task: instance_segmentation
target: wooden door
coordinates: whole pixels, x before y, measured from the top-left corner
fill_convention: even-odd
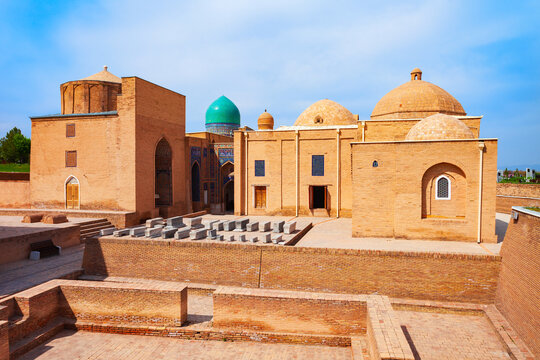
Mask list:
[[[79,185],[77,184],[68,183],[66,186],[66,208],[71,209],[77,209],[79,206]]]
[[[255,207],[258,208],[266,208],[266,187],[262,186],[256,186],[255,189]]]

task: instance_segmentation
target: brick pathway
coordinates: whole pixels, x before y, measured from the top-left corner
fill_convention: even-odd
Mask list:
[[[71,247],[62,250],[62,255],[43,259],[36,261],[30,260],[26,260],[0,265],[0,298],[13,294],[74,271],[81,269],[84,244]]]
[[[504,349],[495,332],[491,327],[487,319],[481,316],[446,314],[426,312],[397,311],[403,329],[408,340],[413,343],[412,349],[417,359],[426,360],[466,360],[486,360],[511,359]]]
[[[230,342],[174,339],[158,337],[151,337],[83,332],[84,331],[75,332],[65,330],[49,341],[19,358],[21,360],[37,359],[41,360],[102,359],[131,359],[136,360],[149,359],[153,360],[170,359],[207,359],[234,360],[245,359],[256,360],[305,359],[310,360],[327,359],[351,359],[351,349],[334,347],[281,344],[269,344],[249,342]]]

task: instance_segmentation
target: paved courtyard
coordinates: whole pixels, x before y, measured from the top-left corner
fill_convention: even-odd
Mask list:
[[[29,360],[33,359],[50,360],[93,359],[97,360],[112,359],[149,359],[154,360],[167,359],[202,359],[237,360],[241,359],[264,360],[300,359],[313,360],[322,359],[351,360],[351,348],[281,344],[270,344],[250,342],[231,342],[175,339],[159,337],[152,337],[84,332],[82,331],[76,332],[64,330],[52,339],[19,358],[23,360]]]
[[[425,312],[397,311],[403,329],[408,339],[416,359],[427,360],[485,360],[510,359],[509,355],[505,350],[497,335],[485,317]]]

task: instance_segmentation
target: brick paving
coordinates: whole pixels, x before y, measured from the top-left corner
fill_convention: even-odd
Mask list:
[[[317,223],[295,246],[331,248],[356,249],[419,252],[453,253],[479,255],[488,255],[499,254],[502,243],[495,244],[489,243],[478,244],[475,242],[468,242],[448,241],[403,239],[377,238],[356,238],[352,237],[352,219],[348,218],[329,218],[325,221]],[[502,230],[502,224],[498,227]]]
[[[505,350],[497,335],[486,318],[482,316],[447,314],[429,312],[397,311],[402,327],[415,355],[415,359],[428,360],[476,360],[487,360],[510,359],[509,355]]]
[[[224,360],[251,359],[255,360],[302,359],[313,360],[324,359],[351,360],[351,348],[282,344],[269,344],[250,342],[231,342],[175,339],[156,337],[94,333],[81,331],[77,332],[64,330],[49,341],[40,345],[18,359],[23,360],[38,359],[42,360],[101,359],[150,359],[154,360],[167,359],[217,359]]]
[[[71,247],[62,250],[62,255],[42,259],[37,261],[29,260],[24,260],[6,264],[0,265],[0,298],[2,298],[59,277],[74,271],[81,269],[84,246],[83,244]]]

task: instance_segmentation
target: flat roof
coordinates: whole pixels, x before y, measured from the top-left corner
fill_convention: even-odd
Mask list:
[[[116,111],[106,111],[108,112],[88,113],[66,114],[61,114],[61,113],[45,115],[37,116],[31,116],[28,118],[33,119],[51,118],[66,117],[80,117],[97,116],[101,116],[116,115],[119,113]]]

